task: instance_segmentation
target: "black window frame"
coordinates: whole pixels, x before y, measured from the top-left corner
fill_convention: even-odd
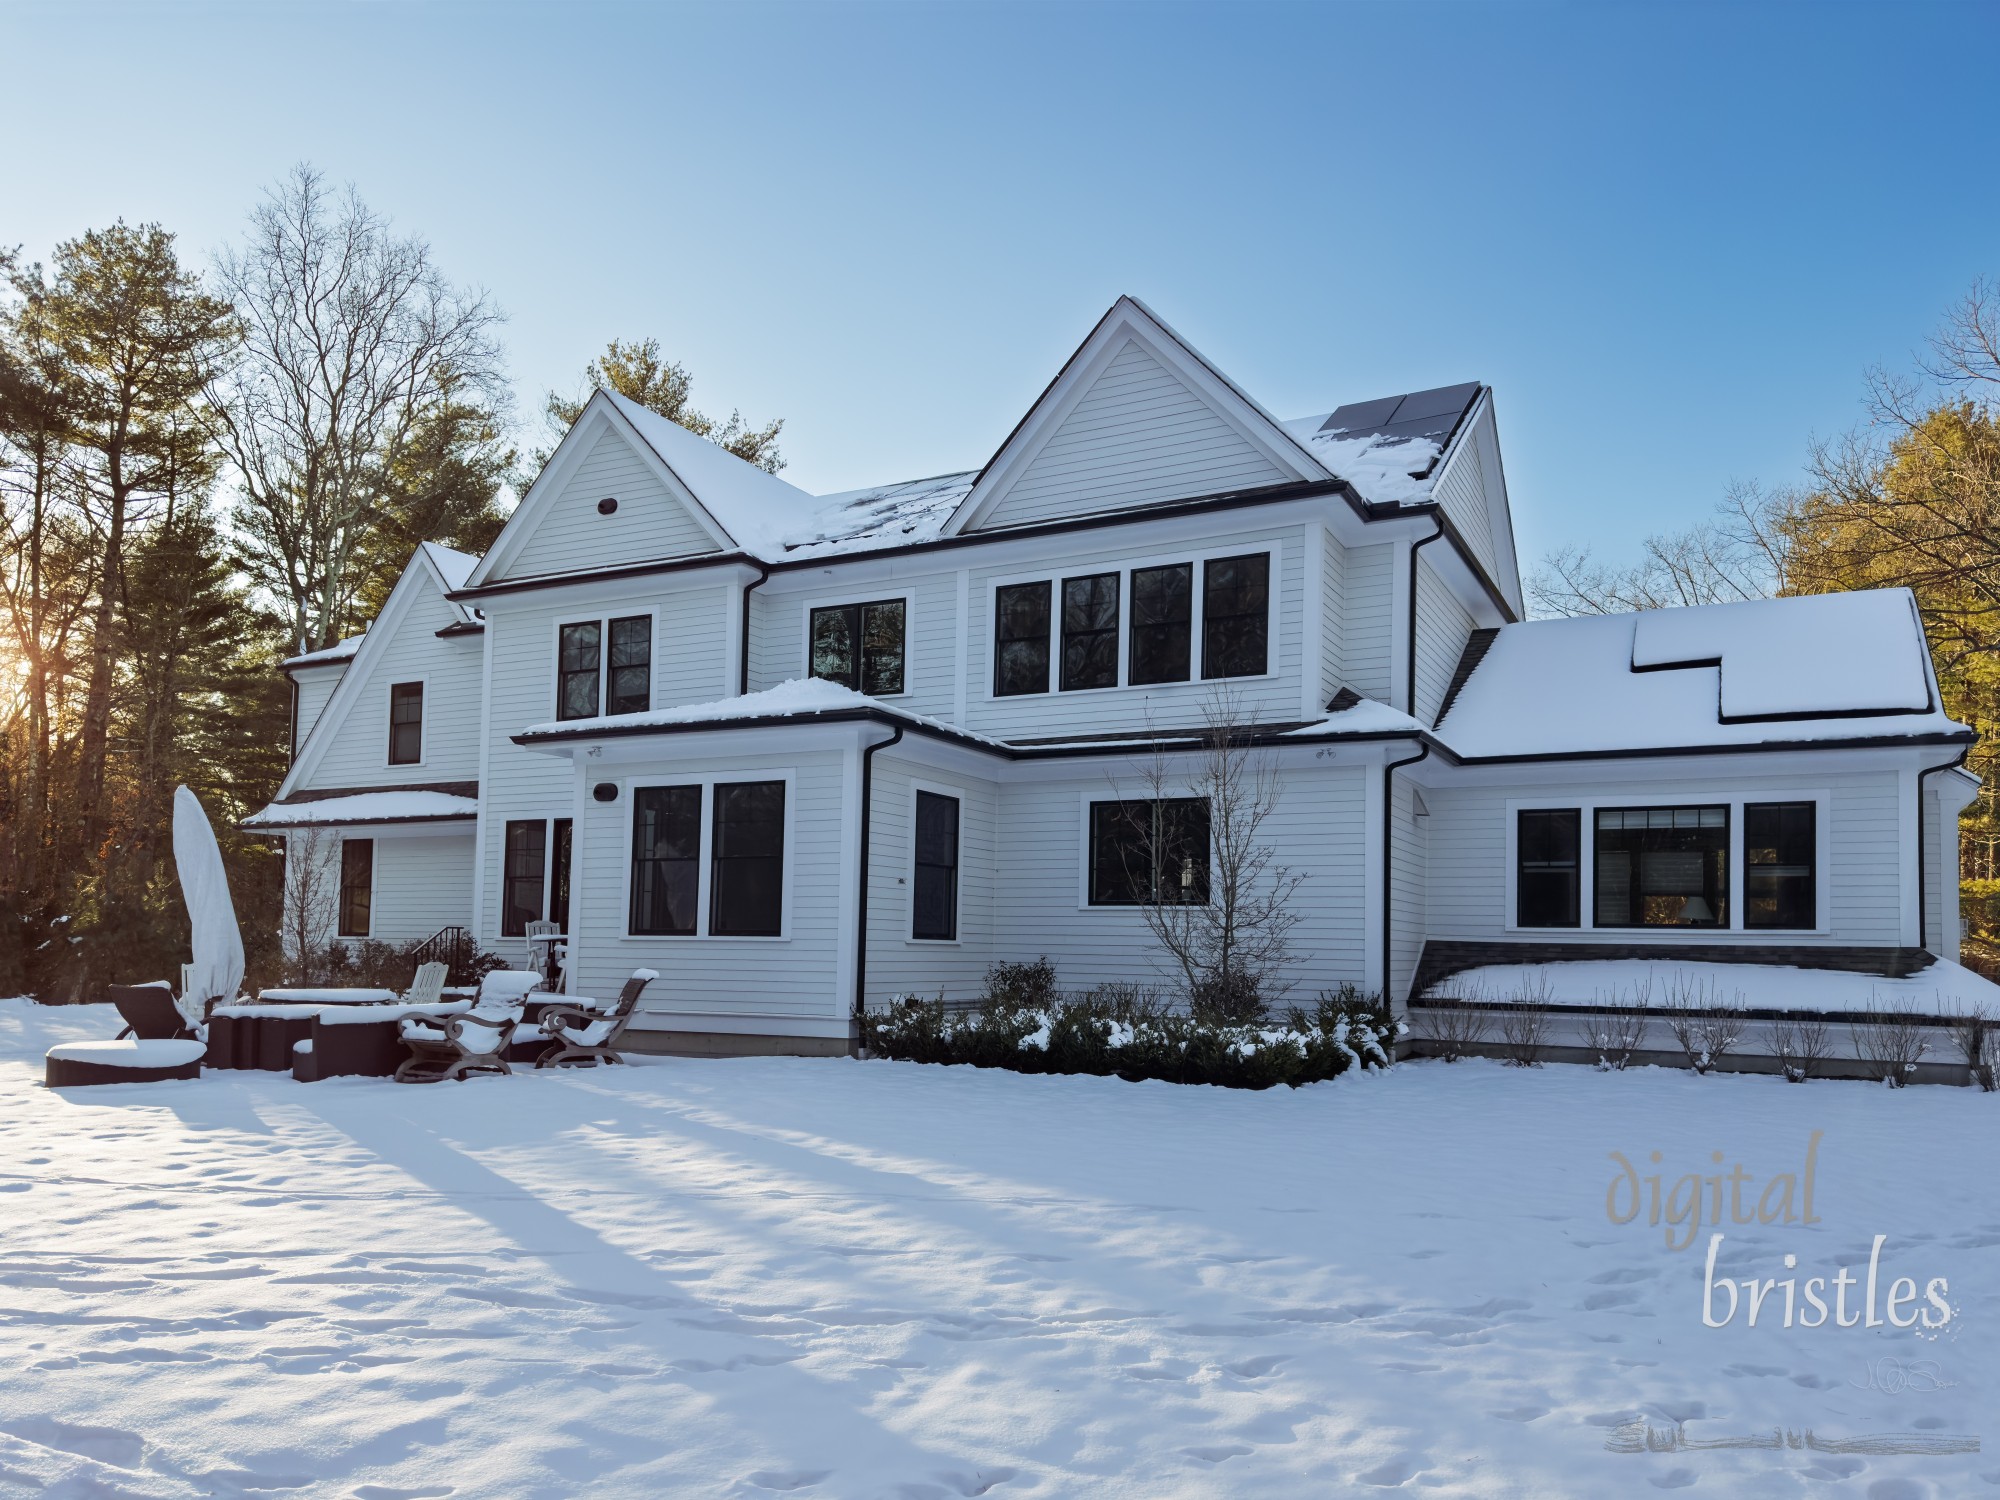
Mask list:
[[[911,940],[916,941],[957,942],[958,884],[962,830],[962,799],[918,788],[915,795],[912,813]],[[940,829],[935,823],[949,807],[949,829]],[[943,919],[926,926],[926,920],[936,918],[941,910]],[[926,830],[926,812],[931,813],[932,827]]]
[[[557,630],[556,693],[556,718],[561,721],[601,717],[602,700],[603,621],[592,619],[559,624]],[[590,693],[588,711],[571,711],[571,683],[587,681]],[[580,640],[576,647],[576,656],[572,656],[572,632],[593,631],[588,647],[590,659],[586,666],[581,659],[584,647]]]
[[[421,765],[423,761],[423,715],[425,691],[424,680],[392,683],[389,693],[389,736],[387,765]],[[403,739],[412,732],[415,742],[413,753],[402,754]],[[413,692],[415,712],[413,719],[404,712]]]
[[[1782,801],[1744,802],[1742,809],[1743,876],[1742,913],[1744,929],[1763,931],[1813,931],[1818,929],[1818,802],[1805,799],[1787,799]],[[1756,857],[1768,840],[1756,830],[1754,820],[1782,814],[1803,821],[1804,860],[1785,858],[1786,851],[1779,843],[1769,846],[1774,859],[1762,861]],[[1799,920],[1759,919],[1759,906],[1768,898],[1759,891],[1774,875],[1800,882],[1792,888],[1791,901],[1804,908]],[[1778,896],[1775,901],[1782,916],[1786,898]]]
[[[528,923],[545,920],[548,865],[548,819],[506,819],[503,829],[501,885],[501,937],[525,937]],[[518,901],[532,889],[532,911]]]
[[[708,913],[708,936],[727,938],[776,938],[784,936],[785,910],[784,880],[788,785],[782,778],[752,781],[714,782],[711,787]],[[764,810],[770,815],[760,831],[774,835],[775,850],[743,851],[731,847],[734,833],[750,831],[725,826],[727,812],[740,805],[741,793],[775,792],[775,807]],[[769,913],[754,921],[742,921],[743,912],[733,907],[742,897],[743,881],[757,879],[770,903]]]
[[[1208,797],[1092,800],[1088,805],[1086,904],[1092,907],[1137,907],[1155,905],[1207,905],[1212,895],[1212,808]],[[1162,900],[1162,892],[1178,890],[1182,883],[1163,881],[1159,854],[1172,852],[1174,836],[1162,827],[1162,818],[1175,817],[1191,820],[1199,808],[1199,838],[1191,825],[1179,829],[1179,842],[1186,847],[1200,847],[1200,864],[1185,885],[1190,894],[1183,900]],[[1140,893],[1134,863],[1145,861],[1145,893]],[[1116,838],[1123,847],[1107,851],[1105,839]]]
[[[1045,694],[1050,690],[1054,584],[1050,579],[996,586],[994,597],[993,636],[993,696],[1006,697]],[[1039,629],[1008,633],[1011,620],[1010,599],[1029,600],[1039,593]],[[1025,662],[1028,668],[1016,686],[1010,686],[1010,662]]]
[[[1203,560],[1202,589],[1202,679],[1215,681],[1269,675],[1271,580],[1271,552],[1262,551]],[[1255,625],[1243,641],[1232,645],[1218,638],[1230,624],[1254,620]],[[1230,648],[1242,653],[1254,651],[1255,667],[1217,660]],[[1231,568],[1243,570],[1248,564],[1262,570],[1259,577],[1229,581],[1222,571]],[[1232,609],[1216,609],[1217,599],[1232,590],[1240,597],[1222,601],[1238,605]],[[1243,606],[1242,597],[1254,591],[1258,597],[1254,605]]]
[[[632,794],[633,803],[629,865],[627,931],[630,936],[687,937],[698,936],[700,915],[701,850],[705,788],[699,783],[634,787]],[[642,835],[647,813],[660,811],[663,804],[669,815],[686,819],[686,853],[661,854],[659,840],[647,841]],[[687,879],[685,927],[671,923],[673,879],[677,866]],[[668,913],[668,921],[654,925],[652,918],[661,909]],[[671,804],[677,800],[685,804],[676,810]]]
[[[372,932],[372,902],[374,871],[374,838],[342,838],[340,842],[340,871],[337,907],[336,936],[344,938],[369,938]],[[362,868],[357,882],[356,865]],[[358,921],[355,915],[358,906]]]
[[[1130,569],[1128,616],[1127,679],[1128,685],[1151,685],[1192,681],[1194,668],[1193,637],[1194,590],[1194,563],[1190,561]],[[1158,597],[1148,598],[1147,589],[1154,579],[1180,574],[1184,584],[1179,615],[1161,609]],[[1158,660],[1157,653],[1164,646],[1165,661]]]
[[[652,668],[653,617],[649,614],[610,617],[606,622],[603,638],[604,680],[601,695],[604,717],[614,717],[649,711]]]
[[[1732,926],[1729,879],[1734,831],[1730,805],[1723,803],[1598,806],[1592,809],[1592,928],[1599,930],[1729,930]],[[1634,853],[1639,856],[1627,869],[1625,911],[1629,920],[1605,920],[1605,898],[1608,863],[1605,833],[1640,834],[1655,842],[1671,842],[1686,831],[1699,836],[1711,828],[1720,830],[1719,841],[1708,839],[1709,847],[1698,850],[1637,847],[1627,851],[1611,850],[1610,854]],[[1683,855],[1698,853],[1702,859],[1701,890],[1648,891],[1647,856]],[[1644,903],[1649,896],[1686,902],[1700,896],[1711,910],[1708,921],[1644,921]],[[1717,814],[1716,821],[1681,822],[1681,815],[1697,815],[1702,819]],[[1621,819],[1620,827],[1608,830],[1604,820],[1611,815]],[[1635,827],[1628,820],[1643,814],[1649,822]],[[1657,822],[1662,815],[1675,815],[1672,823]]]
[[[1515,825],[1515,927],[1527,929],[1578,929],[1582,924],[1583,814],[1581,807],[1518,808]],[[1530,919],[1531,905],[1540,907],[1532,898],[1531,889],[1567,872],[1568,880],[1566,915],[1552,920]],[[1554,825],[1564,821],[1568,824],[1566,834]],[[1561,841],[1567,842],[1567,858],[1562,857]],[[1538,824],[1531,837],[1530,820]]]
[[[550,870],[547,901],[547,920],[556,923],[559,932],[568,933],[571,914],[571,882],[574,841],[572,818],[556,818],[551,821],[550,846]]]
[[[1065,692],[1098,690],[1119,686],[1122,573],[1116,569],[1061,579],[1059,628],[1061,637],[1058,689]]]
[[[831,681],[872,697],[893,697],[907,693],[908,643],[908,600],[906,595],[851,603],[813,607],[808,613],[807,653],[809,674],[816,679]],[[817,653],[821,618],[840,618],[849,642],[846,673],[821,672]],[[872,631],[893,610],[895,643],[892,658],[886,647],[872,642]],[[884,658],[893,659],[893,686],[888,685],[886,669],[877,670]]]

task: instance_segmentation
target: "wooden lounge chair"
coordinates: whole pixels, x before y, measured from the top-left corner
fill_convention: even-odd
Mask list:
[[[522,1040],[528,1039],[527,1032],[537,1032],[551,1043],[536,1059],[535,1068],[622,1063],[624,1058],[615,1050],[648,983],[659,977],[656,971],[642,968],[634,971],[610,1006],[582,997],[570,997],[567,1003],[556,1003],[544,1008],[532,1028],[524,1028]]]
[[[165,980],[139,985],[106,985],[105,998],[115,1005],[126,1025],[117,1038],[135,1038],[141,1040],[191,1039],[195,1034],[187,1018],[177,1004],[170,985]]]
[[[461,1080],[473,1072],[511,1073],[504,1055],[523,1013],[527,995],[541,983],[541,975],[525,971],[496,970],[483,977],[477,999],[470,1010],[446,1017],[409,1016],[401,1022],[400,1033],[411,1054],[394,1075],[397,1082],[433,1082],[448,1079]]]

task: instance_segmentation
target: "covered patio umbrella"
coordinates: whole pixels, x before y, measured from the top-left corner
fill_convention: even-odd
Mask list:
[[[173,839],[175,863],[191,926],[192,966],[181,1004],[190,1021],[199,1024],[204,1001],[211,999],[234,1000],[244,975],[244,949],[218,843],[198,797],[183,784],[175,792]]]

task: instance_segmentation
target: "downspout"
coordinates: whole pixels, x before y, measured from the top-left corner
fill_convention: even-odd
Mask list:
[[[1407,640],[1407,677],[1405,710],[1412,718],[1416,717],[1418,592],[1418,555],[1422,548],[1444,536],[1445,527],[1441,515],[1433,515],[1436,530],[1432,534],[1417,541],[1410,547],[1409,562]]]
[[[855,1049],[859,1048],[860,1022],[865,1010],[865,988],[868,924],[872,805],[872,780],[873,758],[878,751],[897,744],[904,736],[903,726],[897,725],[889,738],[871,743],[863,749],[860,797],[860,844],[857,901],[858,909],[855,954],[855,981],[853,1003]]]
[[[750,613],[750,594],[767,581],[771,571],[769,566],[759,562],[759,577],[744,585],[741,591],[741,610],[739,652],[739,696],[747,696],[750,671],[749,654],[751,636]]]
[[[1384,825],[1382,870],[1383,874],[1383,904],[1382,925],[1383,967],[1380,993],[1384,1006],[1392,1006],[1393,974],[1393,775],[1399,768],[1425,760],[1430,754],[1430,746],[1424,743],[1414,755],[1386,763],[1383,769],[1383,803]]]
[[[1924,830],[1923,792],[1925,778],[1937,772],[1962,766],[1969,757],[1971,746],[1967,744],[1953,760],[1919,770],[1916,780],[1918,796],[1916,814],[1917,889],[1919,914],[1917,946],[1921,949],[1926,947],[1927,920],[1927,887]],[[1940,930],[1940,947],[1944,946],[1945,934]],[[1940,809],[1940,838],[1942,843],[1942,808]]]

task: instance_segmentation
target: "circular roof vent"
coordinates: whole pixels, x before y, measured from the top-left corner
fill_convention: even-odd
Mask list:
[[[609,516],[617,511],[619,501],[615,498],[607,497],[598,502],[597,509],[600,514]]]

